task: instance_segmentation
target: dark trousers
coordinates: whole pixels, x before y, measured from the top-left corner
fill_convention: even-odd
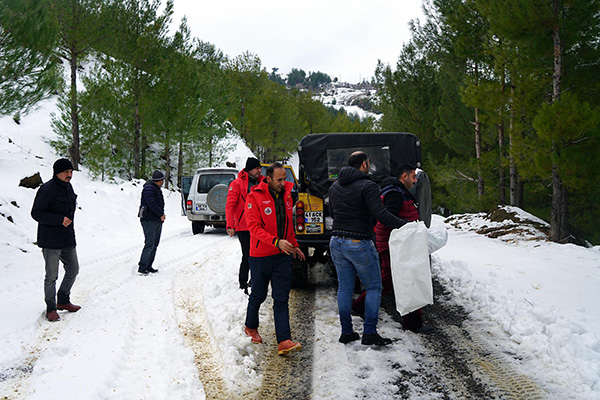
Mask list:
[[[145,242],[139,263],[139,272],[143,271],[151,267],[155,258],[157,248],[159,244],[162,230],[162,221],[158,220],[143,220],[141,223],[145,238]]]
[[[250,231],[237,231],[237,235],[241,246],[242,252],[242,258],[239,269],[239,280],[240,288],[245,289],[249,280],[249,262],[250,240]]]
[[[381,269],[382,285],[383,287],[382,292],[382,296],[393,291],[393,284],[391,272],[391,266],[389,249],[379,253]],[[407,314],[402,317],[402,324],[404,329],[413,331],[422,327],[423,323],[421,310],[419,309]],[[363,292],[352,304],[352,310],[361,315],[364,314],[364,307],[366,292]]]
[[[42,249],[42,253],[45,261],[45,277],[44,284],[45,300],[48,312],[53,311],[57,309],[57,304],[66,304],[70,303],[70,292],[79,271],[78,259],[75,247],[63,249]],[[59,271],[59,261],[63,263],[65,271],[64,277],[57,293],[56,292],[56,283]]]
[[[288,302],[291,288],[291,256],[284,254],[279,254],[265,257],[249,257],[249,263],[252,276],[252,288],[248,303],[245,325],[251,329],[257,329],[259,325],[259,310],[262,303],[266,300],[269,282],[271,283],[271,287],[273,302],[273,309],[276,335],[278,343],[285,340],[291,339]]]

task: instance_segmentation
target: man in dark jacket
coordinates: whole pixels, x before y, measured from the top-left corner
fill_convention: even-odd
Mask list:
[[[45,263],[45,274],[44,287],[46,307],[46,316],[49,321],[58,321],[60,317],[56,310],[78,311],[81,307],[70,302],[70,292],[79,271],[74,226],[73,222],[77,196],[74,192],[71,183],[73,167],[69,159],[58,159],[53,166],[53,175],[52,179],[40,187],[36,195],[31,212],[32,218],[38,222],[37,245],[41,248]],[[58,277],[59,260],[64,264],[65,274],[57,294],[56,289],[56,281]]]
[[[411,165],[406,164],[400,166],[395,173],[396,177],[389,177],[383,180],[380,194],[385,208],[391,213],[407,221],[417,221],[421,218],[416,205],[416,200],[410,192],[417,182],[415,167]],[[382,296],[394,290],[393,289],[389,245],[389,240],[392,229],[379,221],[375,226],[376,240],[376,246],[381,262]],[[421,310],[419,309],[403,316],[403,328],[418,333],[427,333],[432,332],[432,328],[423,324]],[[360,314],[364,313],[366,292],[364,292],[352,304],[353,311]]]
[[[395,228],[403,226],[406,222],[388,212],[384,207],[379,196],[379,188],[367,174],[370,167],[369,159],[366,153],[360,151],[352,154],[349,158],[347,166],[341,169],[337,180],[331,187],[329,191],[330,206],[333,219],[333,226],[330,247],[331,256],[336,268],[338,279],[338,306],[342,333],[338,341],[345,343],[360,339],[358,333],[353,331],[351,315],[352,296],[357,273],[366,290],[363,337],[361,343],[367,345],[386,345],[391,343],[390,339],[381,337],[377,332],[377,326],[382,286],[380,269],[377,252],[373,240],[373,231],[375,219]]]
[[[157,170],[153,172],[151,179],[144,184],[141,197],[140,212],[140,217],[145,239],[145,244],[140,258],[138,272],[144,275],[157,272],[152,266],[160,239],[162,229],[162,225],[165,219],[164,206],[164,200],[161,189],[164,182],[165,176],[163,172]]]
[[[261,166],[259,160],[253,157],[248,157],[244,169],[240,171],[237,178],[230,183],[228,192],[226,206],[227,232],[231,238],[237,233],[238,239],[240,243],[242,251],[242,258],[239,270],[239,287],[247,293],[249,274],[250,233],[247,225],[245,211],[246,200],[251,188],[259,184],[263,179],[261,172]]]

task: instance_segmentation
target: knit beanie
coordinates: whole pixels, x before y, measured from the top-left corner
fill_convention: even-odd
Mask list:
[[[72,164],[69,159],[61,158],[56,161],[53,165],[53,169],[54,175],[56,175],[60,173],[65,171],[74,169]]]
[[[253,157],[248,157],[246,163],[244,170],[247,172],[258,167],[261,167],[260,163],[258,159]]]
[[[165,179],[165,176],[163,172],[159,170],[155,170],[152,174],[151,180],[154,182],[157,182]]]

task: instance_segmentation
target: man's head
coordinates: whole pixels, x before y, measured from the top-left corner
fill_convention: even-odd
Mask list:
[[[284,188],[286,180],[286,171],[281,163],[276,162],[268,166],[266,172],[266,181],[270,189],[276,192],[281,192]]]
[[[415,167],[409,164],[400,165],[396,171],[396,175],[401,183],[408,189],[410,189],[417,183]]]
[[[151,180],[156,184],[159,186],[162,186],[164,182],[165,178],[165,176],[163,172],[159,170],[155,170],[152,175]]]
[[[356,151],[350,155],[348,161],[348,165],[359,170],[365,174],[369,172],[370,164],[368,155],[362,151]]]
[[[53,171],[55,176],[60,180],[69,183],[72,178],[73,166],[69,159],[62,158],[57,160],[53,165]]]
[[[261,167],[260,163],[258,159],[253,157],[248,157],[246,163],[245,167],[244,169],[249,176],[255,179],[256,179],[260,176],[261,172]]]

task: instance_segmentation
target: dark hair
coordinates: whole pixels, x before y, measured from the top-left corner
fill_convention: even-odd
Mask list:
[[[357,151],[353,153],[349,157],[348,161],[348,165],[357,169],[359,169],[363,162],[367,161],[369,157],[368,156],[365,152],[361,151]]]
[[[416,170],[416,168],[414,165],[408,164],[401,164],[396,170],[396,177],[400,177],[401,176],[405,173],[409,173],[414,170]]]
[[[282,164],[278,162],[274,162],[267,167],[266,172],[266,176],[273,178],[273,174],[275,169],[282,168],[284,168]]]

